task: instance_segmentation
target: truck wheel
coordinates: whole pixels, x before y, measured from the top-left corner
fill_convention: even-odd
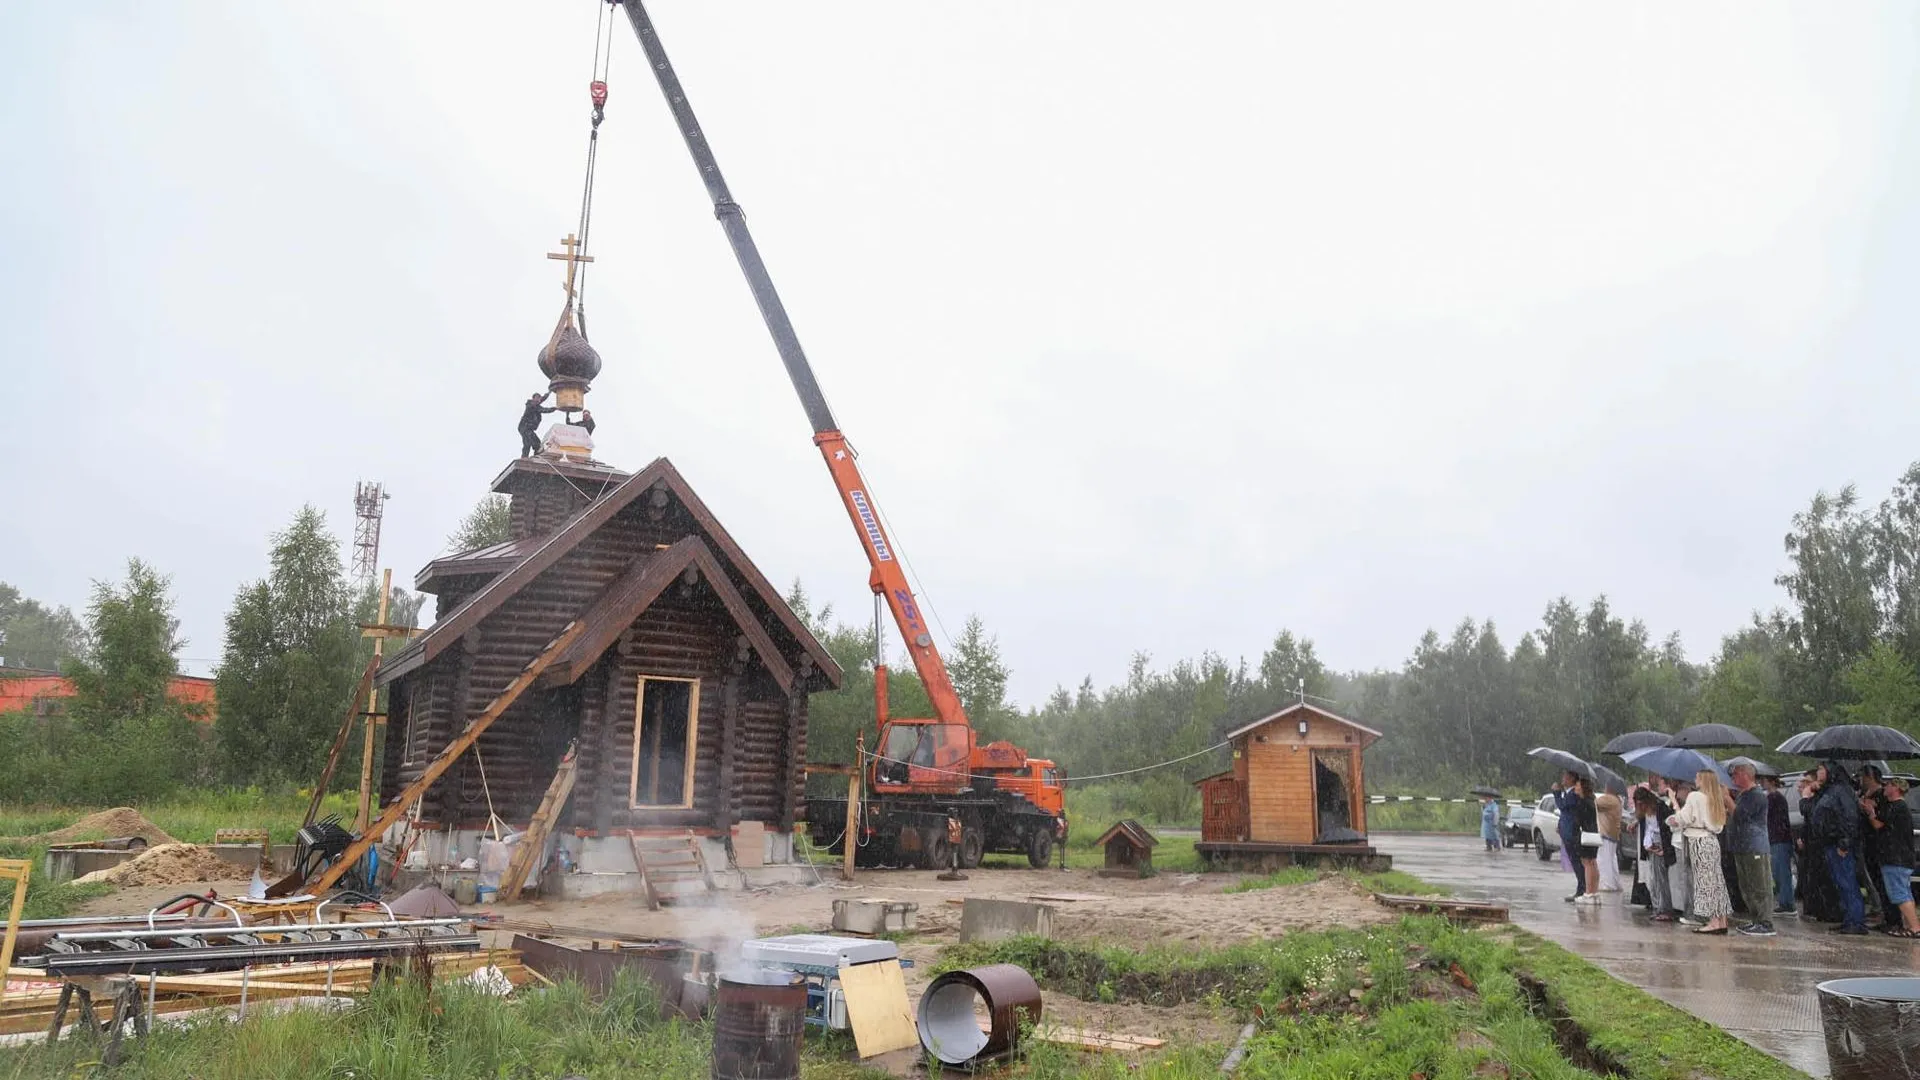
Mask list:
[[[922,853],[925,869],[944,870],[950,868],[952,863],[952,848],[944,828],[929,829],[923,838]]]
[[[1551,857],[1542,834],[1536,830],[1533,835],[1533,844],[1536,850],[1537,858],[1541,861],[1548,861]]]
[[[1054,839],[1051,831],[1045,828],[1037,828],[1030,834],[1027,846],[1027,853],[1030,866],[1037,869],[1046,868],[1050,863],[1052,856]]]
[[[965,869],[973,869],[979,867],[985,853],[984,833],[979,828],[967,828],[963,835],[961,850],[961,866]]]

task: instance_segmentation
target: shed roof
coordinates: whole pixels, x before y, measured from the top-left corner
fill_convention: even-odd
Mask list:
[[[711,545],[702,544],[712,562],[709,572],[721,579],[720,559],[740,575],[780,623],[798,642],[831,685],[838,686],[844,676],[840,667],[689,486],[667,458],[662,457],[630,476],[606,469],[607,479],[622,477],[554,533],[511,544],[513,558],[510,566],[383,664],[376,681],[381,686],[433,659],[642,495],[657,485],[665,487],[691,515]],[[516,460],[494,482],[495,491],[510,490],[526,467]]]
[[[1352,728],[1375,738],[1381,737],[1383,733],[1302,700],[1232,731],[1227,736],[1228,740],[1237,739],[1263,726],[1304,710],[1326,719]]]
[[[1124,837],[1138,848],[1149,849],[1157,845],[1157,839],[1140,823],[1134,819],[1123,819],[1109,828],[1095,843],[1096,848],[1103,846],[1116,837]]]

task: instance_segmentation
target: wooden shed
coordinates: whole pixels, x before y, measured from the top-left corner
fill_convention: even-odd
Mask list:
[[[763,823],[778,862],[803,810],[808,694],[839,685],[841,672],[828,653],[664,457],[633,475],[595,463],[542,455],[516,459],[491,485],[511,500],[511,539],[500,544],[436,559],[417,574],[415,587],[438,596],[438,621],[382,665],[377,682],[391,688],[381,787],[389,796],[420,776],[428,762],[573,619],[584,622],[584,632],[428,791],[420,806],[420,832],[431,837],[449,829],[464,853],[493,815],[522,828],[538,806],[569,743],[578,742],[579,765],[573,795],[555,825],[577,838],[618,840],[581,861],[587,869],[632,870],[628,835],[706,836],[721,856],[741,823]],[[740,831],[760,845],[763,829]],[[760,865],[758,850],[739,861]]]
[[[1202,800],[1202,839],[1196,850],[1214,860],[1248,855],[1254,863],[1310,862],[1321,856],[1336,861],[1376,861],[1376,852],[1366,844],[1366,805],[1363,753],[1381,733],[1304,701],[1229,732],[1233,758],[1232,769],[1197,781]]]

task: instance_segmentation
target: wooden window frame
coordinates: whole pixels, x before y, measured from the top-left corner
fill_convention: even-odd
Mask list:
[[[633,747],[630,762],[630,776],[628,810],[684,810],[694,808],[694,782],[699,730],[700,678],[693,678],[643,674],[637,676],[635,717],[633,731]],[[640,758],[643,744],[645,691],[648,682],[665,682],[689,684],[687,735],[683,785],[683,800],[677,803],[641,803],[637,802]]]

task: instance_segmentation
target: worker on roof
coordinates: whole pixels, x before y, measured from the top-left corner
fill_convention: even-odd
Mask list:
[[[590,436],[595,429],[596,425],[590,410],[583,409],[577,425],[582,427]]]
[[[555,408],[542,406],[549,393],[544,392],[531,395],[525,405],[518,427],[522,445],[521,452],[523,457],[540,452],[542,447],[537,433],[541,422],[542,415],[556,412]]]

